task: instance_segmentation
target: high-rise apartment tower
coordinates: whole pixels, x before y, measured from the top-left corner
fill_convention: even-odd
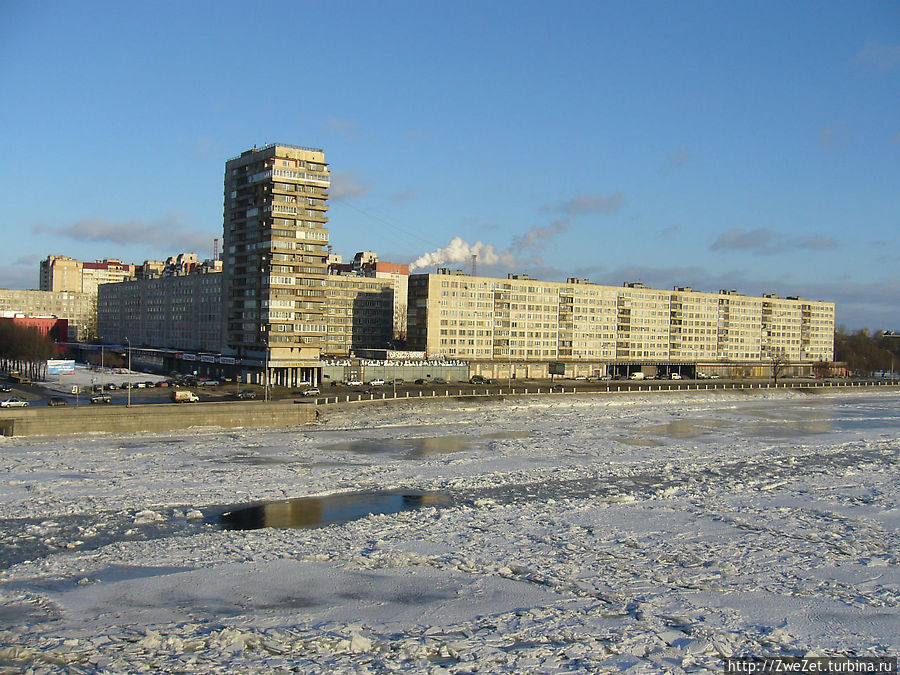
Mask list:
[[[295,387],[301,382],[318,382],[321,367],[318,360],[325,338],[325,293],[328,234],[327,225],[329,174],[323,150],[272,143],[260,149],[248,150],[226,163],[224,186],[224,233],[223,296],[225,348],[251,371],[264,372],[268,382]]]

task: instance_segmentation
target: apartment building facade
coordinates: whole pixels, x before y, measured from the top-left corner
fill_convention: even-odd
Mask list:
[[[331,275],[327,278],[326,295],[326,337],[321,356],[332,358],[346,357],[360,349],[387,349],[394,336],[394,316],[395,280],[388,278],[378,278],[353,275]]]
[[[11,316],[19,315],[29,317],[54,317],[68,320],[68,339],[82,341],[93,339],[96,335],[97,312],[96,308],[97,298],[96,294],[68,291],[55,291],[0,289],[0,315]]]
[[[402,343],[406,338],[406,320],[409,270],[410,265],[379,261],[377,253],[373,251],[364,251],[356,253],[352,261],[345,264],[341,256],[330,252],[328,258],[328,271],[330,276],[338,275],[371,278],[385,280],[391,280],[393,293],[393,329],[391,339]]]
[[[144,346],[160,349],[221,352],[223,344],[221,313],[221,262],[212,260],[198,263],[192,253],[167,260],[168,266],[157,276],[119,283],[100,285],[97,298],[97,314],[98,336],[101,342],[108,344],[124,344],[126,340],[134,346]]]
[[[329,170],[322,150],[281,144],[274,144],[248,150],[225,163],[224,193],[223,328],[226,352],[257,370],[263,379],[287,386],[296,386],[302,382],[317,382],[321,371],[319,357],[326,344],[326,276]]]
[[[40,262],[40,290],[49,291],[68,291],[88,293],[96,295],[99,285],[107,283],[115,283],[136,278],[139,266],[125,263],[117,259],[107,259],[90,262],[84,262],[65,256],[51,256]]]
[[[748,297],[731,290],[705,294],[686,287],[666,291],[633,284],[613,288],[571,278],[566,283],[534,280],[512,274],[506,279],[468,276],[460,272],[441,270],[436,274],[414,274],[409,279],[408,348],[426,351],[429,356],[477,361],[476,371],[503,377],[518,363],[521,376],[542,377],[549,375],[551,363],[569,364],[582,374],[626,373],[638,369],[666,372],[701,368],[731,374],[762,374],[776,355],[799,367],[833,360],[834,304],[773,296]]]

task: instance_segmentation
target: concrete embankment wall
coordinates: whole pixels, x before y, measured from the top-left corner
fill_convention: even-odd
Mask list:
[[[13,436],[62,435],[98,432],[120,433],[143,432],[158,432],[208,426],[228,428],[241,427],[254,428],[304,425],[315,421],[316,407],[310,404],[298,404],[291,402],[243,402],[160,404],[131,406],[90,406],[58,408],[33,407],[0,412],[0,435]]]

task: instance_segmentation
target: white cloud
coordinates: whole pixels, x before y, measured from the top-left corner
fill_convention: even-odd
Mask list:
[[[69,225],[49,226],[38,224],[32,228],[35,232],[55,234],[75,241],[124,244],[149,244],[173,252],[199,252],[211,249],[213,236],[222,236],[220,232],[213,234],[187,229],[177,216],[168,216],[152,222],[133,220],[113,222],[98,218],[81,220]]]
[[[777,232],[769,228],[757,228],[753,230],[746,230],[739,228],[732,228],[718,236],[711,245],[709,250],[718,251],[746,251],[756,255],[773,255],[787,252],[797,249],[821,250],[833,248],[837,245],[832,238],[819,235],[814,235],[794,237]]]

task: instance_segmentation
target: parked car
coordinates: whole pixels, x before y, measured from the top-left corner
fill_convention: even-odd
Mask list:
[[[611,374],[604,374],[599,377],[599,380],[604,381],[609,381],[613,379]]]
[[[104,386],[106,390],[117,390],[118,386],[114,383],[108,383]]]
[[[371,386],[381,386],[385,385],[385,380],[380,378],[378,378],[371,380],[368,384]]]
[[[447,380],[443,378],[437,377],[431,381],[435,384],[447,384]]]
[[[53,407],[64,407],[68,405],[67,399],[60,397],[51,397],[48,401],[48,406]]]
[[[111,396],[107,394],[96,394],[90,398],[91,404],[111,404],[112,400]]]
[[[238,390],[231,395],[238,400],[252,400],[256,398],[256,393],[251,390]]]
[[[642,380],[646,377],[644,373],[639,371],[632,373],[629,377],[629,379],[634,380]]]
[[[316,387],[312,387],[305,390],[301,393],[301,395],[306,396],[316,396],[320,394],[320,390]]]
[[[669,376],[671,380],[681,380],[682,378],[681,374],[672,372]]]
[[[345,383],[348,386],[362,386],[364,383],[360,380],[356,379],[346,380]]]
[[[24,407],[28,407],[29,403],[21,398],[15,397],[10,397],[0,402],[0,407],[5,408]]]
[[[12,388],[8,386],[4,385],[0,387],[0,392],[2,392],[7,393],[12,392]]]
[[[426,380],[422,378],[421,378],[414,380],[414,384],[419,385],[424,385],[426,382]]]
[[[479,375],[473,375],[469,381],[472,384],[491,384],[492,380],[483,376]]]

